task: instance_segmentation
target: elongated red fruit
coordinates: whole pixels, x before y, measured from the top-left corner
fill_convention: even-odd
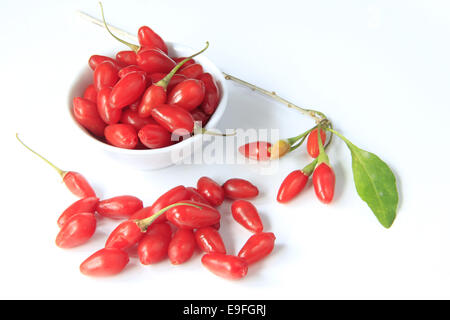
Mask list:
[[[193,110],[201,104],[204,98],[205,94],[205,86],[203,82],[199,80],[195,79],[188,79],[176,85],[169,93],[167,97],[167,103],[171,105],[175,105],[189,111]]]
[[[313,183],[315,192],[318,199],[322,202],[326,204],[330,203],[332,200],[334,195],[335,181],[335,176],[334,172],[330,166],[323,162],[318,165],[315,169],[313,175]]]
[[[127,50],[129,51],[121,51],[116,54],[116,61],[118,61],[121,65],[128,66],[133,65],[137,65],[137,56],[135,52],[131,50]]]
[[[63,248],[71,248],[76,247],[85,243],[91,238],[95,231],[96,227],[96,219],[93,213],[79,213],[70,217],[65,223],[62,227],[56,238],[55,242],[58,247]]]
[[[137,64],[141,69],[150,74],[153,73],[169,73],[173,67],[177,64],[162,51],[158,49],[146,49],[138,52],[137,57]]]
[[[206,177],[201,177],[197,183],[197,190],[212,206],[216,207],[222,204],[224,200],[225,196],[224,189],[220,185],[210,178]]]
[[[154,202],[152,206],[146,207],[138,211],[130,217],[130,220],[138,220],[147,218],[156,213],[160,210],[170,205],[189,199],[189,194],[184,186],[180,185],[171,189],[162,195]],[[153,223],[158,223],[166,221],[166,213],[164,213],[156,219]]]
[[[116,147],[120,148],[129,149],[133,149],[137,146],[139,139],[135,128],[133,125],[120,123],[112,124],[106,127],[104,132],[107,142]]]
[[[94,135],[100,137],[104,137],[104,129],[106,126],[105,122],[101,118],[97,109],[97,104],[89,100],[79,97],[75,97],[73,100],[73,113],[74,117],[80,125],[81,125]]]
[[[114,85],[110,95],[109,104],[112,108],[117,108],[115,109],[123,108],[129,105],[138,100],[145,90],[146,86],[146,76],[144,72],[133,72],[127,74]]]
[[[305,174],[302,170],[295,170],[288,175],[283,181],[279,189],[277,196],[277,201],[281,203],[286,203],[290,201],[298,195],[304,188],[308,182],[309,176]]]
[[[189,200],[200,203],[210,205],[208,201],[202,196],[196,188],[190,187],[188,187],[186,188],[189,194]]]
[[[98,55],[92,55],[89,59],[89,67],[94,71],[99,64],[105,61],[109,61],[114,64],[116,65],[117,69],[118,69],[123,66],[118,62],[114,59],[106,56]]]
[[[207,253],[221,253],[226,254],[226,249],[224,243],[220,234],[215,228],[211,227],[203,227],[205,228],[200,228],[195,231],[195,237],[197,244],[201,250]]]
[[[105,87],[98,91],[97,100],[97,110],[102,120],[107,124],[114,124],[119,122],[122,113],[122,109],[113,109],[109,104],[109,100],[112,89],[111,87]]]
[[[196,246],[196,241],[192,230],[186,229],[178,229],[175,233],[172,239],[169,244],[168,251],[168,255],[170,260],[172,264],[176,265],[181,264],[189,260],[192,256],[195,250]]]
[[[161,50],[166,54],[168,53],[168,49],[163,39],[149,27],[147,26],[143,26],[139,28],[138,33],[138,40],[141,47],[148,48],[157,48]]]
[[[194,126],[194,120],[192,116],[189,112],[184,109],[174,105],[162,104],[158,106],[153,108],[151,112],[152,117],[162,126],[172,133],[176,132],[180,135],[184,135],[186,133],[192,133]]]
[[[100,201],[97,207],[97,212],[101,215],[106,217],[119,219],[122,218],[128,218],[132,215],[139,210],[143,208],[143,204],[142,200],[134,196],[128,195],[124,195],[122,196],[118,196]]]
[[[61,227],[74,215],[81,213],[95,213],[95,211],[99,202],[99,198],[95,197],[86,197],[75,202],[63,211],[57,221],[58,226]]]
[[[99,277],[110,276],[115,275],[121,272],[129,262],[129,257],[127,253],[119,249],[109,248],[103,248],[93,254],[84,261],[80,266],[80,270],[84,275],[91,276]]]
[[[97,92],[95,88],[94,84],[90,84],[85,90],[83,94],[83,98],[91,101],[95,103],[97,102]]]
[[[97,91],[98,91],[105,87],[112,87],[116,84],[119,79],[118,73],[119,69],[118,70],[117,65],[110,61],[106,60],[98,65],[95,70],[93,77],[94,85]]]
[[[234,178],[226,181],[223,186],[223,189],[226,197],[230,199],[249,199],[254,198],[258,196],[259,192],[258,188],[249,181],[242,179]]]
[[[214,113],[219,103],[220,99],[220,92],[218,87],[214,79],[211,74],[207,73],[203,73],[197,78],[204,83],[205,87],[205,96],[200,107],[204,111],[206,115],[210,115]]]
[[[271,253],[274,247],[274,243],[276,238],[272,232],[262,232],[252,235],[247,241],[239,252],[238,256],[246,260],[249,265],[258,261],[264,258]]]
[[[248,270],[248,266],[247,262],[243,259],[239,257],[224,254],[220,253],[208,253],[203,256],[201,260],[203,265],[210,271],[216,275],[226,279],[233,280],[241,279],[247,274]]]
[[[318,131],[319,130],[315,129],[310,132],[310,133],[307,140],[307,151],[310,156],[314,158],[317,158],[319,154],[318,135]],[[325,144],[326,138],[326,133],[324,130],[320,130],[321,136],[322,144]]]
[[[256,233],[263,231],[263,224],[256,208],[253,204],[248,201],[244,200],[237,200],[232,203],[231,209],[233,218],[240,224],[245,228],[250,231]]]
[[[134,220],[128,220],[121,223],[112,231],[107,240],[105,244],[105,248],[111,248],[122,249],[124,250],[130,248],[139,242],[143,234],[142,230],[140,228]]]
[[[67,171],[63,177],[63,181],[67,188],[75,195],[81,198],[90,197],[95,197],[96,193],[83,175],[77,172],[71,171]]]
[[[182,203],[192,204],[198,207],[188,206],[179,206],[169,209],[166,213],[166,218],[172,223],[179,228],[192,229],[200,228],[210,226],[220,222],[221,215],[218,210],[210,206],[200,203],[193,202],[193,201],[186,200]]]
[[[143,127],[148,124],[156,124],[155,120],[151,117],[143,118],[140,117],[137,110],[133,110],[130,108],[124,108],[122,114],[120,121],[121,123],[133,125],[138,132],[142,127]]]
[[[168,249],[172,236],[172,231],[170,225],[167,223],[159,223],[157,224],[152,224],[139,242],[138,249],[138,254],[140,262],[145,265],[153,264],[163,260],[168,254]]]
[[[166,147],[172,145],[172,137],[171,133],[161,126],[155,123],[156,124],[148,124],[144,126],[139,130],[138,135],[139,139],[142,143],[144,145],[148,148],[154,149],[155,148],[161,148]]]
[[[178,73],[179,74],[186,76],[187,78],[194,79],[199,79],[199,77],[202,73],[203,75],[203,68],[200,64],[196,63],[192,64],[191,64],[181,69]]]
[[[271,143],[262,141],[258,141],[256,142],[252,142],[239,147],[239,152],[246,157],[250,159],[258,160],[259,161],[263,161],[270,160],[271,156],[271,155],[270,151]]]

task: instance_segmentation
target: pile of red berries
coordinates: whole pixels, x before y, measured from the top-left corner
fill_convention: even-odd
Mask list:
[[[89,60],[89,65],[93,72],[93,82],[86,88],[82,97],[74,97],[73,102],[73,114],[76,120],[93,135],[97,138],[116,147],[130,149],[162,148],[183,140],[179,137],[188,136],[193,133],[196,120],[204,127],[216,109],[220,101],[220,90],[212,75],[204,71],[202,66],[192,58],[204,51],[209,45],[199,52],[189,57],[179,57],[169,56],[168,49],[162,38],[146,25],[138,30],[139,47],[129,44],[134,50],[117,52],[115,58],[99,55],[92,55]]]
[[[259,195],[258,188],[247,180],[234,178],[226,181],[222,186],[206,176],[198,179],[197,188],[178,186],[161,195],[151,206],[144,207],[142,201],[136,197],[129,195],[118,196],[100,201],[85,179],[82,188],[77,188],[77,195],[83,197],[67,208],[59,217],[58,224],[61,229],[56,238],[56,244],[62,248],[72,248],[86,243],[96,231],[96,215],[114,219],[124,219],[111,233],[105,243],[105,247],[96,252],[81,263],[80,270],[83,274],[91,276],[110,276],[121,272],[128,264],[130,250],[136,250],[141,264],[148,265],[157,263],[167,258],[175,265],[182,264],[191,258],[198,247],[205,253],[201,260],[202,264],[214,274],[229,279],[241,279],[247,274],[249,265],[267,256],[274,249],[275,235],[270,232],[263,232],[263,224],[256,208],[249,200]],[[232,199],[231,212],[234,220],[254,234],[247,241],[237,255],[229,255],[219,232],[221,215],[217,209],[227,199]]]

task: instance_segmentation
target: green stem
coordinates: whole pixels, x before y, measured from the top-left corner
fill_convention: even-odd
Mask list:
[[[348,144],[353,145],[350,141],[341,134],[333,129],[329,127],[325,128],[325,130],[329,131],[331,133],[336,135],[340,138],[345,142]]]
[[[248,87],[251,89],[259,92],[269,96],[282,103],[286,105],[287,107],[295,109],[308,116],[314,119],[318,123],[326,119],[326,116],[321,112],[315,110],[302,108],[277,95],[275,91],[269,91],[259,87],[233,76],[223,72],[225,79],[234,81],[240,84]]]
[[[322,126],[320,125],[319,124],[317,131],[318,129],[318,135],[317,133],[318,138],[319,154],[318,158],[317,156],[318,162],[318,164],[325,163],[328,165],[329,165],[329,159],[325,151],[322,141],[321,134],[321,130],[323,130]]]
[[[306,137],[310,132],[316,128],[318,127],[316,126],[314,126],[314,127],[308,130],[297,136],[286,139],[291,145],[292,145],[296,142],[302,138]]]
[[[43,160],[58,172],[61,177],[64,178],[64,177],[67,172],[62,170],[51,162],[35,151],[29,147],[19,138],[18,133],[16,133],[16,137],[19,142],[26,148],[33,153]]]
[[[301,170],[305,175],[310,176],[313,172],[317,164],[318,160],[316,157],[311,163],[306,166]]]
[[[302,145],[305,140],[306,140],[307,136],[305,135],[300,141],[300,142],[292,146],[291,147],[289,152],[292,152],[293,151]]]
[[[167,89],[167,87],[170,81],[173,76],[185,63],[193,58],[198,55],[204,52],[209,46],[209,42],[207,40],[205,48],[198,52],[186,58],[179,63],[162,79],[155,84],[157,86],[164,87],[162,88]]]
[[[170,209],[174,207],[183,205],[188,206],[194,207],[200,209],[202,209],[202,207],[193,204],[187,203],[176,203],[171,205],[170,205],[158,211],[158,212],[147,218],[139,220],[135,220],[136,223],[141,230],[142,232],[146,232],[147,228],[161,215]]]
[[[225,137],[230,136],[234,136],[238,133],[234,130],[234,132],[229,134],[222,133],[218,133],[210,131],[209,132],[206,128],[202,128],[201,130],[201,134],[204,134],[214,136],[220,136]]]
[[[101,10],[102,18],[104,26],[111,36],[112,36],[117,40],[122,43],[126,45],[132,50],[136,52],[138,51],[140,47],[136,45],[119,38],[111,32],[105,20],[103,6],[101,2],[99,2],[99,3]]]

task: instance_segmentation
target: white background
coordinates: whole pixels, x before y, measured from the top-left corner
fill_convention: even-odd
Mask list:
[[[303,148],[281,160],[279,170],[273,175],[259,175],[256,167],[237,165],[210,165],[178,166],[152,172],[140,172],[112,160],[100,151],[91,149],[82,143],[67,114],[67,94],[74,77],[92,54],[125,49],[100,28],[82,21],[74,12],[81,10],[96,16],[100,14],[97,1],[2,1],[0,5],[0,25],[3,33],[0,64],[2,161],[1,167],[0,298],[251,299],[450,298],[450,249],[448,124],[450,104],[450,6],[447,1],[156,1],[104,1],[107,19],[116,26],[134,33],[143,24],[151,25],[163,38],[198,48],[208,39],[211,44],[206,55],[224,71],[271,90],[302,106],[313,106],[327,114],[337,129],[357,145],[378,155],[388,163],[397,176],[400,195],[398,216],[391,229],[384,229],[357,195],[353,184],[349,152],[341,141],[335,140],[328,153],[337,175],[336,195],[332,205],[323,205],[318,202],[311,187],[288,205],[277,204],[275,198],[278,185],[288,173],[309,163]],[[71,250],[58,249],[53,243],[57,232],[56,219],[63,210],[76,199],[61,185],[57,174],[16,142],[14,135],[17,131],[31,145],[64,169],[83,172],[103,198],[124,194],[140,196],[148,206],[164,191],[179,184],[194,185],[199,177],[206,175],[222,182],[231,177],[247,178],[260,187],[261,195],[255,202],[268,229],[277,235],[276,248],[271,256],[250,268],[248,276],[243,281],[231,282],[217,277],[202,268],[199,252],[185,265],[173,266],[167,261],[144,268],[134,257],[124,272],[114,278],[98,279],[85,277],[79,273],[78,266],[87,256],[101,247],[114,224],[101,219],[97,234],[87,245]],[[230,104],[219,128],[280,128],[283,136],[292,136],[304,131],[312,124],[310,120],[269,99],[229,82]],[[250,234],[231,220],[228,202],[223,205],[222,233],[230,253],[236,253]]]

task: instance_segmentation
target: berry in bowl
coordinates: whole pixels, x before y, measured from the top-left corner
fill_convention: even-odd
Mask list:
[[[212,62],[201,54],[208,48],[209,44],[194,54],[192,49],[183,45],[164,41],[148,27],[144,26],[138,30],[139,47],[119,39],[123,43],[127,44],[132,50],[116,52],[112,54],[91,56],[87,65],[78,77],[69,94],[69,110],[71,116],[87,143],[95,144],[105,150],[119,160],[124,161],[138,169],[159,169],[176,163],[196,152],[201,151],[202,141],[202,134],[194,134],[194,129],[200,127],[207,129],[216,126],[224,112],[227,102],[227,90],[224,76]]]

